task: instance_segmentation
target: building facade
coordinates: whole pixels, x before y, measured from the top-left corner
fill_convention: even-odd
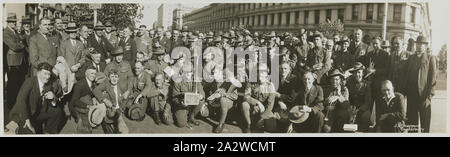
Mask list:
[[[54,4],[46,3],[4,3],[3,6],[3,15],[7,15],[9,13],[16,13],[16,14],[18,21],[17,25],[21,27],[21,22],[24,17],[27,17],[31,19],[32,23],[32,25],[36,24],[39,20],[40,19],[45,16],[50,17],[58,17],[66,20],[70,22],[73,17],[73,15],[69,14],[66,9],[66,8],[70,7],[70,4],[58,3],[52,3]],[[2,20],[3,24],[3,26],[6,26],[6,20],[7,16],[3,16]]]
[[[175,29],[181,30],[183,25],[183,15],[184,15],[193,11],[195,9],[193,8],[185,7],[180,4],[179,4],[177,8],[173,10],[173,16],[172,29],[177,30]]]
[[[285,32],[298,32],[300,28],[304,28],[308,30],[316,30],[319,23],[325,23],[327,20],[334,21],[340,20],[344,25],[344,33],[349,35],[356,28],[362,28],[365,34],[371,36],[381,36],[382,32],[385,3],[213,3],[183,16],[183,22],[190,30],[211,31],[221,31],[229,29],[235,26],[243,25],[252,31],[257,31],[266,32],[270,31]],[[394,36],[400,36],[406,40],[411,39],[416,39],[420,33],[431,39],[431,23],[427,3],[413,3],[389,3],[387,17],[387,34],[386,36],[388,40]]]
[[[163,27],[165,31],[166,30],[171,30],[172,28],[173,12],[177,7],[177,5],[175,4],[161,4],[159,8],[158,9],[158,17],[156,22],[157,27]]]

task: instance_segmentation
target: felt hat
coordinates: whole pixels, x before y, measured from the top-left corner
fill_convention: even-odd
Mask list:
[[[89,123],[92,127],[96,127],[100,125],[104,118],[106,114],[106,106],[102,103],[95,105],[89,107],[88,117],[88,121]]]
[[[289,115],[288,116],[289,120],[293,123],[301,123],[305,122],[308,118],[309,117],[309,113],[304,112],[302,111],[303,107],[298,105],[296,106],[295,106],[289,111]]]
[[[17,22],[17,18],[16,13],[8,13],[7,20],[7,22]]]

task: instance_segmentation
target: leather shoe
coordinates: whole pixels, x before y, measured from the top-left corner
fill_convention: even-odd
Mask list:
[[[224,124],[220,124],[215,128],[214,133],[222,133],[222,132],[224,128]]]

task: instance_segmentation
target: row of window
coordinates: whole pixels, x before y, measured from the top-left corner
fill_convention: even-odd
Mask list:
[[[321,10],[316,10],[310,11],[299,11],[279,13],[268,14],[262,15],[257,15],[242,17],[237,20],[230,20],[226,22],[216,22],[211,25],[213,30],[225,28],[230,28],[239,24],[253,26],[269,26],[287,24],[318,24],[324,21],[320,21]],[[366,10],[366,22],[371,24],[374,19],[374,15],[375,3],[368,3]],[[360,4],[352,4],[351,16],[351,20],[355,21],[359,20],[360,16],[362,13]],[[402,15],[402,4],[394,4],[393,7],[394,14],[393,19],[394,22],[400,22]],[[252,3],[252,5],[248,4],[237,4],[240,6],[237,8],[248,9],[252,9],[252,7],[248,8],[250,6],[255,6],[262,7],[274,5],[279,3]],[[380,3],[376,5],[377,9],[377,22],[382,23],[385,8],[384,4]],[[410,11],[409,22],[415,23],[416,9],[414,6],[410,6]],[[215,15],[213,11],[213,14],[206,17],[206,20],[202,20],[202,22],[197,24],[201,26],[206,25],[214,19]],[[345,9],[337,9],[337,20],[344,22]],[[332,9],[326,9],[325,12],[325,19],[332,21],[332,16],[333,12]],[[304,21],[300,21],[300,16],[302,12],[303,20]],[[294,16],[293,21],[291,21],[291,16]],[[310,17],[311,13],[315,14]]]

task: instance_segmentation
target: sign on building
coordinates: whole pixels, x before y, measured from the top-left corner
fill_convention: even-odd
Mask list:
[[[96,3],[92,3],[94,4],[89,4],[89,9],[101,9],[102,4]]]

